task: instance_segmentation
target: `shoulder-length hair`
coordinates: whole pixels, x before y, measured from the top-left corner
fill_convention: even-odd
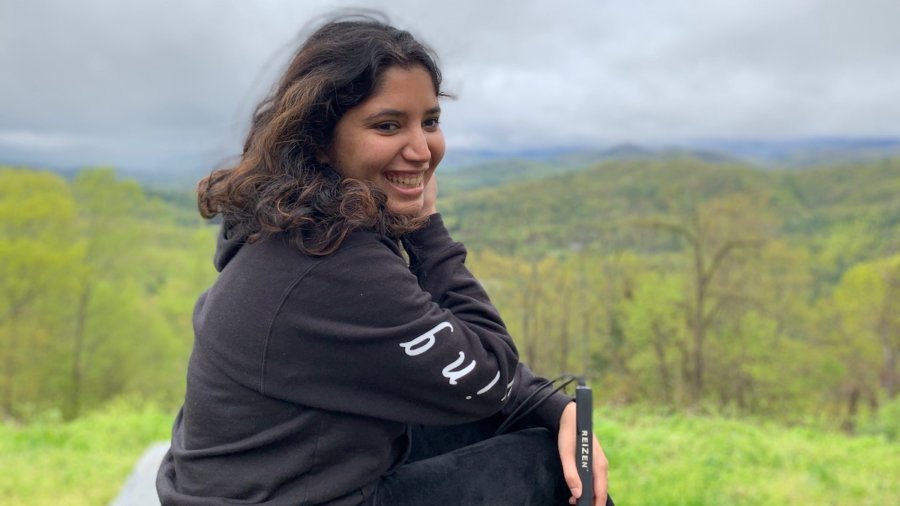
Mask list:
[[[256,242],[277,233],[286,233],[302,252],[312,255],[326,255],[337,249],[350,232],[357,228],[370,228],[395,238],[421,226],[425,219],[392,213],[386,208],[387,195],[368,182],[348,178],[344,179],[330,167],[319,161],[320,155],[328,152],[337,122],[348,110],[361,103],[375,91],[387,68],[421,66],[430,74],[436,95],[441,96],[441,74],[432,51],[407,32],[393,27],[382,20],[366,15],[329,21],[309,36],[292,58],[287,69],[268,96],[256,108],[239,163],[234,167],[214,171],[198,184],[198,205],[201,216],[208,218],[221,214],[227,227],[237,225],[247,234],[247,242]]]

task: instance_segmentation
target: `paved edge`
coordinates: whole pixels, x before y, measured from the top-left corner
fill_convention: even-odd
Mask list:
[[[137,462],[132,472],[122,487],[119,493],[109,506],[160,506],[155,484],[157,472],[163,457],[168,450],[170,442],[166,441],[154,443],[146,449]]]

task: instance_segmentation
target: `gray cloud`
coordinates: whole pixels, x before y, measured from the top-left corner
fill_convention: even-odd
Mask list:
[[[892,0],[761,0],[673,2],[661,0],[630,2],[617,0],[420,2],[407,0],[375,2],[399,25],[412,31],[436,49],[444,67],[447,87],[459,97],[445,103],[444,125],[450,149],[510,149],[707,138],[900,135],[900,70],[895,54],[900,50],[899,3]],[[103,164],[148,169],[174,164],[190,168],[207,167],[238,150],[253,107],[267,90],[297,42],[298,32],[309,20],[347,2],[271,0],[260,1],[216,0],[122,2],[113,0],[52,1],[0,0],[0,161],[56,166]]]

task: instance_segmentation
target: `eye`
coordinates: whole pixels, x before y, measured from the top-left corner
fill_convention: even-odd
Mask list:
[[[436,130],[440,126],[440,122],[439,117],[435,117],[427,119],[423,122],[423,127],[428,130]]]
[[[374,125],[374,128],[380,132],[385,133],[394,133],[401,127],[397,123],[391,122],[385,122]]]

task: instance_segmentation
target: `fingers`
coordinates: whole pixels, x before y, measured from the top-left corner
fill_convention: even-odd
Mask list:
[[[579,477],[575,460],[575,447],[573,439],[572,444],[568,444],[564,447],[560,445],[560,452],[564,478],[567,486],[572,494],[574,500],[578,498],[582,495],[582,485]],[[570,501],[573,505],[575,501]]]
[[[608,490],[608,461],[596,437],[593,438],[593,467],[594,503],[595,506],[605,506]]]
[[[425,186],[423,207],[421,212],[421,216],[428,216],[437,212],[436,207],[436,202],[438,190],[437,187],[437,179],[436,174],[432,172]]]
[[[568,504],[575,505],[583,492],[576,459],[577,436],[576,431],[576,411],[574,403],[570,403],[565,408],[560,418],[558,438],[558,448],[565,482],[572,494]],[[608,482],[608,461],[595,435],[592,442],[593,446],[593,480],[594,506],[605,506],[607,498]]]
[[[580,478],[577,470],[576,455],[576,451],[575,410],[575,403],[570,403],[564,410],[560,420],[558,439],[558,447],[563,473],[564,479],[573,496],[570,500],[570,504],[575,504],[575,500],[581,496],[582,492],[582,488]]]

